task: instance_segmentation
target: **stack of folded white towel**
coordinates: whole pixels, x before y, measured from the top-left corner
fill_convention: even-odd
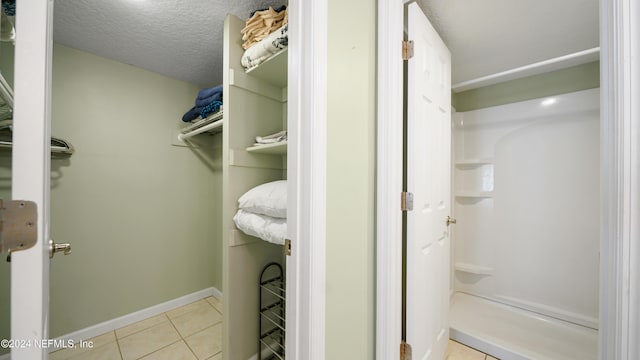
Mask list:
[[[253,145],[263,145],[276,143],[281,142],[283,142],[287,140],[287,131],[285,130],[270,135],[262,136],[256,136],[255,139],[255,144]]]
[[[239,198],[238,203],[239,209],[233,219],[238,229],[249,235],[257,237],[269,242],[282,245],[287,233],[286,219],[287,213],[287,184],[286,180],[279,180],[254,187]]]

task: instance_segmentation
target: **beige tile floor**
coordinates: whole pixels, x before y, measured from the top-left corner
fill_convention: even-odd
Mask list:
[[[221,360],[222,302],[213,296],[127,326],[93,338],[93,349],[77,348],[60,350],[50,354],[50,360],[133,360],[137,359],[152,360],[164,359],[181,360]]]
[[[171,359],[176,360],[221,360],[222,301],[214,297],[210,297],[144,320],[88,340],[93,342],[93,349],[82,348],[64,349],[50,354],[50,360],[134,360],[138,359],[149,360]],[[493,357],[454,341],[449,340],[446,352],[446,360],[499,360]]]
[[[449,340],[446,351],[445,360],[498,360],[498,359],[474,349],[452,340]]]

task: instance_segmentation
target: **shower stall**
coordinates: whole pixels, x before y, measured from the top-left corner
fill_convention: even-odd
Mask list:
[[[598,348],[600,161],[599,89],[591,89],[566,94],[453,114],[453,167],[453,212],[458,221],[452,232],[450,333],[451,338],[503,359],[597,359]]]

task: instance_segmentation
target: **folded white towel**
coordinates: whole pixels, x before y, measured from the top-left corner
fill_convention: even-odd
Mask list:
[[[286,130],[282,131],[281,131],[274,134],[263,136],[256,136],[255,140],[257,145],[258,144],[270,144],[279,142],[287,140],[287,131]]]

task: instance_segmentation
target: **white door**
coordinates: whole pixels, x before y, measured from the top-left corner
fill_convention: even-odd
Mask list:
[[[448,321],[449,303],[450,245],[447,222],[447,218],[450,214],[450,150],[451,138],[450,53],[417,4],[412,2],[408,9],[408,38],[414,42],[414,56],[408,62],[408,89],[407,96],[408,106],[407,157],[407,191],[414,193],[414,208],[407,213],[407,233],[406,340],[412,348],[413,359],[428,359],[443,360],[449,333]]]
[[[11,360],[47,359],[47,343],[42,341],[48,339],[49,258],[48,251],[49,228],[50,130],[50,87],[52,34],[51,30],[53,1],[33,0],[17,1],[16,22],[16,37],[14,83],[14,120],[12,166],[12,198],[16,200],[28,200],[36,203],[38,210],[37,230],[38,234],[38,242],[33,248],[12,253],[11,262],[11,338],[16,341],[11,351]]]

